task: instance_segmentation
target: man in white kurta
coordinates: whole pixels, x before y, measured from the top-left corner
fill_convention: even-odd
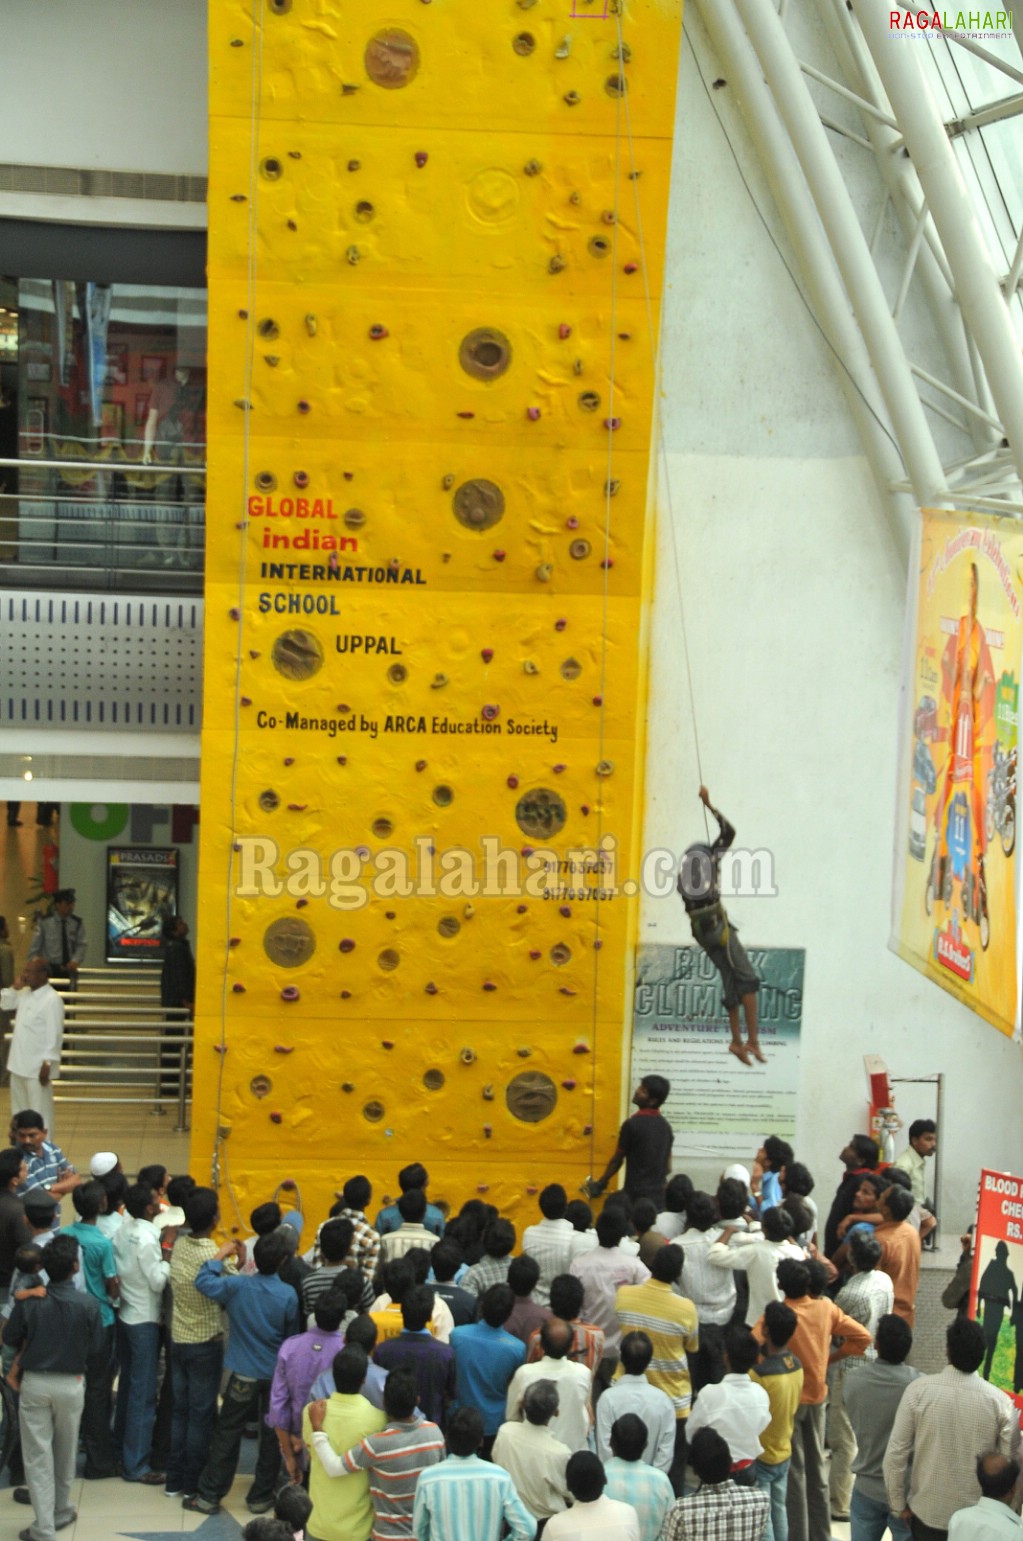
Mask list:
[[[10,1075],[11,1113],[33,1108],[42,1115],[44,1124],[52,1137],[54,1126],[53,1082],[59,1074],[64,1025],[64,1007],[61,998],[50,985],[48,964],[42,957],[31,957],[12,988],[0,991],[0,1009],[16,1012],[7,1066]]]

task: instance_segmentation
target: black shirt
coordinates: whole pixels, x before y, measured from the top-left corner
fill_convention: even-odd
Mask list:
[[[853,1212],[855,1196],[863,1176],[875,1171],[870,1168],[858,1168],[847,1172],[839,1184],[826,1221],[824,1247],[825,1254],[830,1258],[840,1245],[840,1240],[837,1229],[840,1221]]]
[[[89,1355],[100,1351],[104,1344],[100,1307],[95,1299],[75,1289],[71,1281],[48,1285],[45,1299],[34,1298],[16,1302],[4,1335],[4,1344],[15,1349],[25,1345],[21,1363],[24,1371],[84,1375]]]
[[[450,1282],[430,1284],[428,1287],[434,1290],[435,1294],[442,1298],[449,1307],[456,1327],[475,1323],[477,1316],[478,1298],[469,1292]]]
[[[663,1210],[666,1180],[673,1142],[673,1130],[658,1109],[642,1109],[623,1123],[619,1134],[618,1149],[626,1158],[625,1192],[634,1200],[640,1197],[649,1197]]]
[[[0,1288],[9,1286],[14,1270],[14,1256],[19,1247],[32,1241],[33,1233],[25,1218],[22,1200],[9,1190],[0,1192]]]

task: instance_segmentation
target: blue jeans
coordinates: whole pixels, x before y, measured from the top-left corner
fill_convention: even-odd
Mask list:
[[[201,1343],[170,1343],[170,1365],[173,1387],[173,1406],[166,1485],[168,1491],[195,1494],[198,1490],[199,1477],[208,1456],[216,1415],[224,1352],[223,1338]]]
[[[850,1506],[851,1541],[880,1541],[886,1529],[890,1529],[895,1541],[910,1541],[910,1530],[901,1518],[890,1513],[887,1503],[882,1503],[863,1494],[856,1483],[853,1488]]]
[[[788,1459],[772,1465],[758,1459],[755,1463],[756,1485],[769,1493],[770,1504],[764,1541],[788,1541],[788,1522],[786,1504],[788,1477],[790,1463]]]
[[[114,1438],[127,1480],[138,1480],[150,1471],[150,1453],[156,1405],[160,1329],[158,1323],[124,1324],[118,1320],[117,1331],[120,1369],[114,1428]]]

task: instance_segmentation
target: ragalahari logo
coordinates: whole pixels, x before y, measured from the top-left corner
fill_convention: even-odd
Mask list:
[[[966,10],[890,9],[889,14],[889,36],[903,38],[924,38],[943,33],[976,40],[1008,39],[1012,37],[1012,10]]]

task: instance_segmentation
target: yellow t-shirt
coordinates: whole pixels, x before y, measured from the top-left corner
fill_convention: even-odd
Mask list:
[[[787,1351],[761,1359],[757,1368],[749,1372],[750,1378],[767,1392],[771,1413],[771,1421],[767,1429],[760,1434],[762,1453],[759,1458],[764,1464],[775,1466],[787,1460],[791,1457],[793,1425],[802,1394],[804,1374],[799,1358]]]
[[[616,1311],[624,1333],[642,1330],[652,1340],[653,1356],[645,1374],[649,1383],[662,1390],[671,1398],[677,1419],[688,1417],[692,1403],[692,1390],[687,1356],[699,1348],[697,1310],[692,1302],[674,1293],[670,1285],[650,1278],[641,1285],[622,1285],[616,1293]]]
[[[374,1524],[374,1510],[370,1495],[369,1471],[331,1478],[325,1473],[312,1447],[312,1429],[308,1407],[303,1412],[302,1435],[310,1449],[310,1491],[313,1507],[307,1529],[322,1541],[368,1541]],[[362,1396],[336,1393],[328,1399],[323,1429],[334,1452],[341,1456],[368,1435],[382,1430],[387,1422],[386,1416]]]

